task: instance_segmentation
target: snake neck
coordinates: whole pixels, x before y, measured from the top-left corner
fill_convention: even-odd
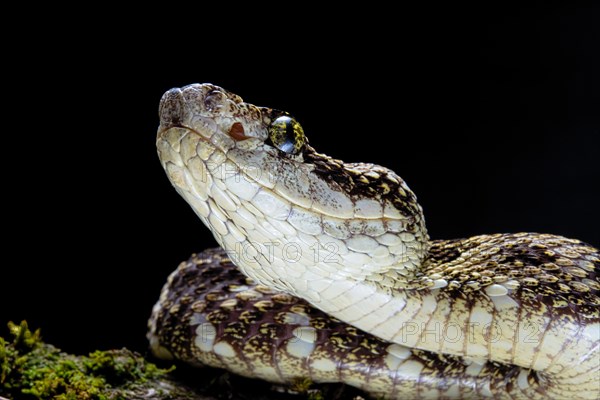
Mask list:
[[[318,298],[318,293],[327,287],[344,281],[368,283],[388,292],[421,284],[425,277],[420,268],[427,255],[429,241],[422,210],[414,194],[402,179],[391,170],[371,164],[346,163],[318,153],[307,144],[303,153],[303,164],[293,163],[275,153],[264,152],[251,155],[233,148],[226,153],[214,148],[207,150],[210,145],[184,129],[174,129],[159,135],[157,143],[160,155],[171,182],[213,234],[216,240],[228,253],[233,262],[247,275],[261,283],[296,295],[308,293]],[[260,165],[259,174],[248,166]]]
[[[370,285],[374,285],[387,292],[403,289],[416,288],[431,285],[431,279],[425,276],[423,266],[428,256],[430,243],[422,208],[418,202],[416,196],[403,179],[390,169],[370,163],[346,163],[317,152],[311,146],[306,146],[304,161],[314,167],[314,174],[331,184],[334,190],[349,194],[354,204],[354,218],[344,222],[350,233],[343,232],[338,238],[344,240],[349,250],[349,254],[342,254],[341,265],[352,265],[353,258],[358,258],[363,265],[352,269],[351,274],[347,274],[349,268],[344,268],[343,278],[352,277],[356,280]],[[336,237],[335,229],[329,229],[326,234]],[[324,238],[324,243],[331,239]]]
[[[428,252],[428,237],[422,210],[414,194],[400,177],[389,169],[369,163],[346,163],[317,152],[310,146],[295,122],[283,127],[290,118],[275,110],[254,106],[214,85],[204,84],[171,90],[162,98],[160,110],[161,123],[157,138],[159,157],[173,185],[211,230],[216,239],[242,271],[263,284],[304,297],[307,290],[315,295],[335,282],[364,282],[386,292],[421,285],[423,280],[428,280],[421,268]]]

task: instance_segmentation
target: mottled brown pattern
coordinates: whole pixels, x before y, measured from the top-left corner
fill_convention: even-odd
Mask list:
[[[315,172],[321,176],[329,183],[336,186],[338,190],[346,192],[355,197],[362,197],[388,200],[403,214],[411,220],[408,231],[413,232],[418,228],[423,228],[417,225],[422,223],[422,211],[414,194],[400,177],[391,170],[377,165],[365,163],[346,163],[342,161],[317,152],[311,146],[306,145],[303,152],[305,162],[315,166]]]
[[[467,371],[473,361],[451,356],[414,349],[406,349],[406,356],[396,366],[385,363],[390,344],[328,316],[300,299],[256,285],[237,270],[221,249],[211,249],[193,256],[173,273],[163,289],[160,305],[154,312],[149,323],[151,334],[157,335],[160,344],[175,357],[193,365],[201,364],[233,370],[243,375],[289,384],[298,378],[309,377],[316,382],[340,381],[360,388],[370,395],[401,399],[420,399],[432,395],[436,398],[480,398],[490,391],[495,393],[495,399],[510,399],[529,398],[534,395],[545,396],[547,386],[552,384],[552,379],[533,371],[526,371],[530,386],[526,393],[519,389],[517,380],[523,369],[515,366],[485,361],[471,373]],[[305,358],[295,357],[286,352],[285,344],[294,339],[293,330],[305,324],[288,320],[290,314],[307,316],[307,325],[316,329],[315,349]],[[236,355],[226,359],[212,351],[201,351],[196,344],[199,322],[197,315],[203,315],[215,328],[215,343],[224,342],[233,346]],[[432,259],[449,261],[456,259],[457,249],[473,249],[478,240],[470,241],[434,241]],[[332,374],[316,371],[313,363],[324,359],[329,360],[336,365]],[[423,367],[417,377],[407,377],[402,372],[402,365],[417,363]],[[276,378],[256,371],[262,366],[269,366],[280,372]]]
[[[596,249],[580,241],[547,234],[518,233],[510,234],[482,235],[464,239],[433,241],[427,258],[423,266],[425,276],[436,274],[449,281],[449,286],[444,290],[453,290],[468,293],[476,292],[492,284],[513,281],[516,289],[512,297],[537,308],[541,302],[554,309],[564,311],[568,307],[570,312],[588,320],[597,321],[600,316],[600,255]]]

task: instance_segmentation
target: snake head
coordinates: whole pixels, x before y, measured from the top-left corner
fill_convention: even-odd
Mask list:
[[[285,112],[263,107],[259,107],[244,102],[240,96],[212,84],[194,84],[179,88],[168,90],[162,97],[159,108],[160,123],[158,141],[165,139],[171,142],[181,140],[181,136],[190,133],[196,134],[198,140],[206,141],[207,151],[218,151],[225,153],[236,147],[243,151],[262,151],[281,156],[294,156],[301,157],[301,151],[307,142],[301,126],[295,119]]]
[[[385,271],[395,265],[401,265],[408,276],[425,255],[426,232],[420,208],[413,193],[393,171],[371,164],[348,164],[316,152],[308,143],[300,124],[287,113],[246,103],[238,96],[212,84],[195,84],[167,91],[160,102],[157,147],[160,160],[175,188],[213,233],[218,243],[228,252],[236,265],[257,281],[294,293],[304,281],[299,279],[291,283],[280,277],[302,274],[303,278],[319,279],[321,272],[328,281],[337,269],[342,274],[356,273],[362,280],[380,270]],[[320,268],[319,272],[310,272],[313,266]]]

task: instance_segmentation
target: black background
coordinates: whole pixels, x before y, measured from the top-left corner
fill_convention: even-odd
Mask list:
[[[3,229],[0,322],[25,319],[43,330],[44,338],[66,350],[79,352],[125,346],[145,351],[145,321],[168,274],[189,254],[215,244],[208,231],[171,187],[155,155],[158,100],[166,89],[195,82],[212,82],[241,95],[246,101],[289,111],[301,122],[314,148],[342,160],[373,162],[392,168],[402,176],[420,199],[432,238],[463,237],[483,233],[521,231],[548,232],[577,238],[600,246],[600,140],[598,8],[573,3],[569,6],[505,9],[344,10],[347,16],[314,9],[310,18],[286,10],[278,17],[214,18],[209,11],[197,14],[183,10],[137,26],[140,17],[110,13],[99,24],[81,17],[64,24],[46,22],[28,42],[7,44],[4,55],[3,158]]]

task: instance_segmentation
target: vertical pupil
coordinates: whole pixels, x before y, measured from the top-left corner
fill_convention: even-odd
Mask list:
[[[287,153],[292,153],[294,149],[294,138],[293,125],[291,120],[286,119],[284,123],[285,135],[284,133],[283,142],[280,148],[283,151]]]
[[[294,133],[292,121],[288,120],[285,122],[286,134],[286,142],[290,142],[293,146],[294,140]]]

